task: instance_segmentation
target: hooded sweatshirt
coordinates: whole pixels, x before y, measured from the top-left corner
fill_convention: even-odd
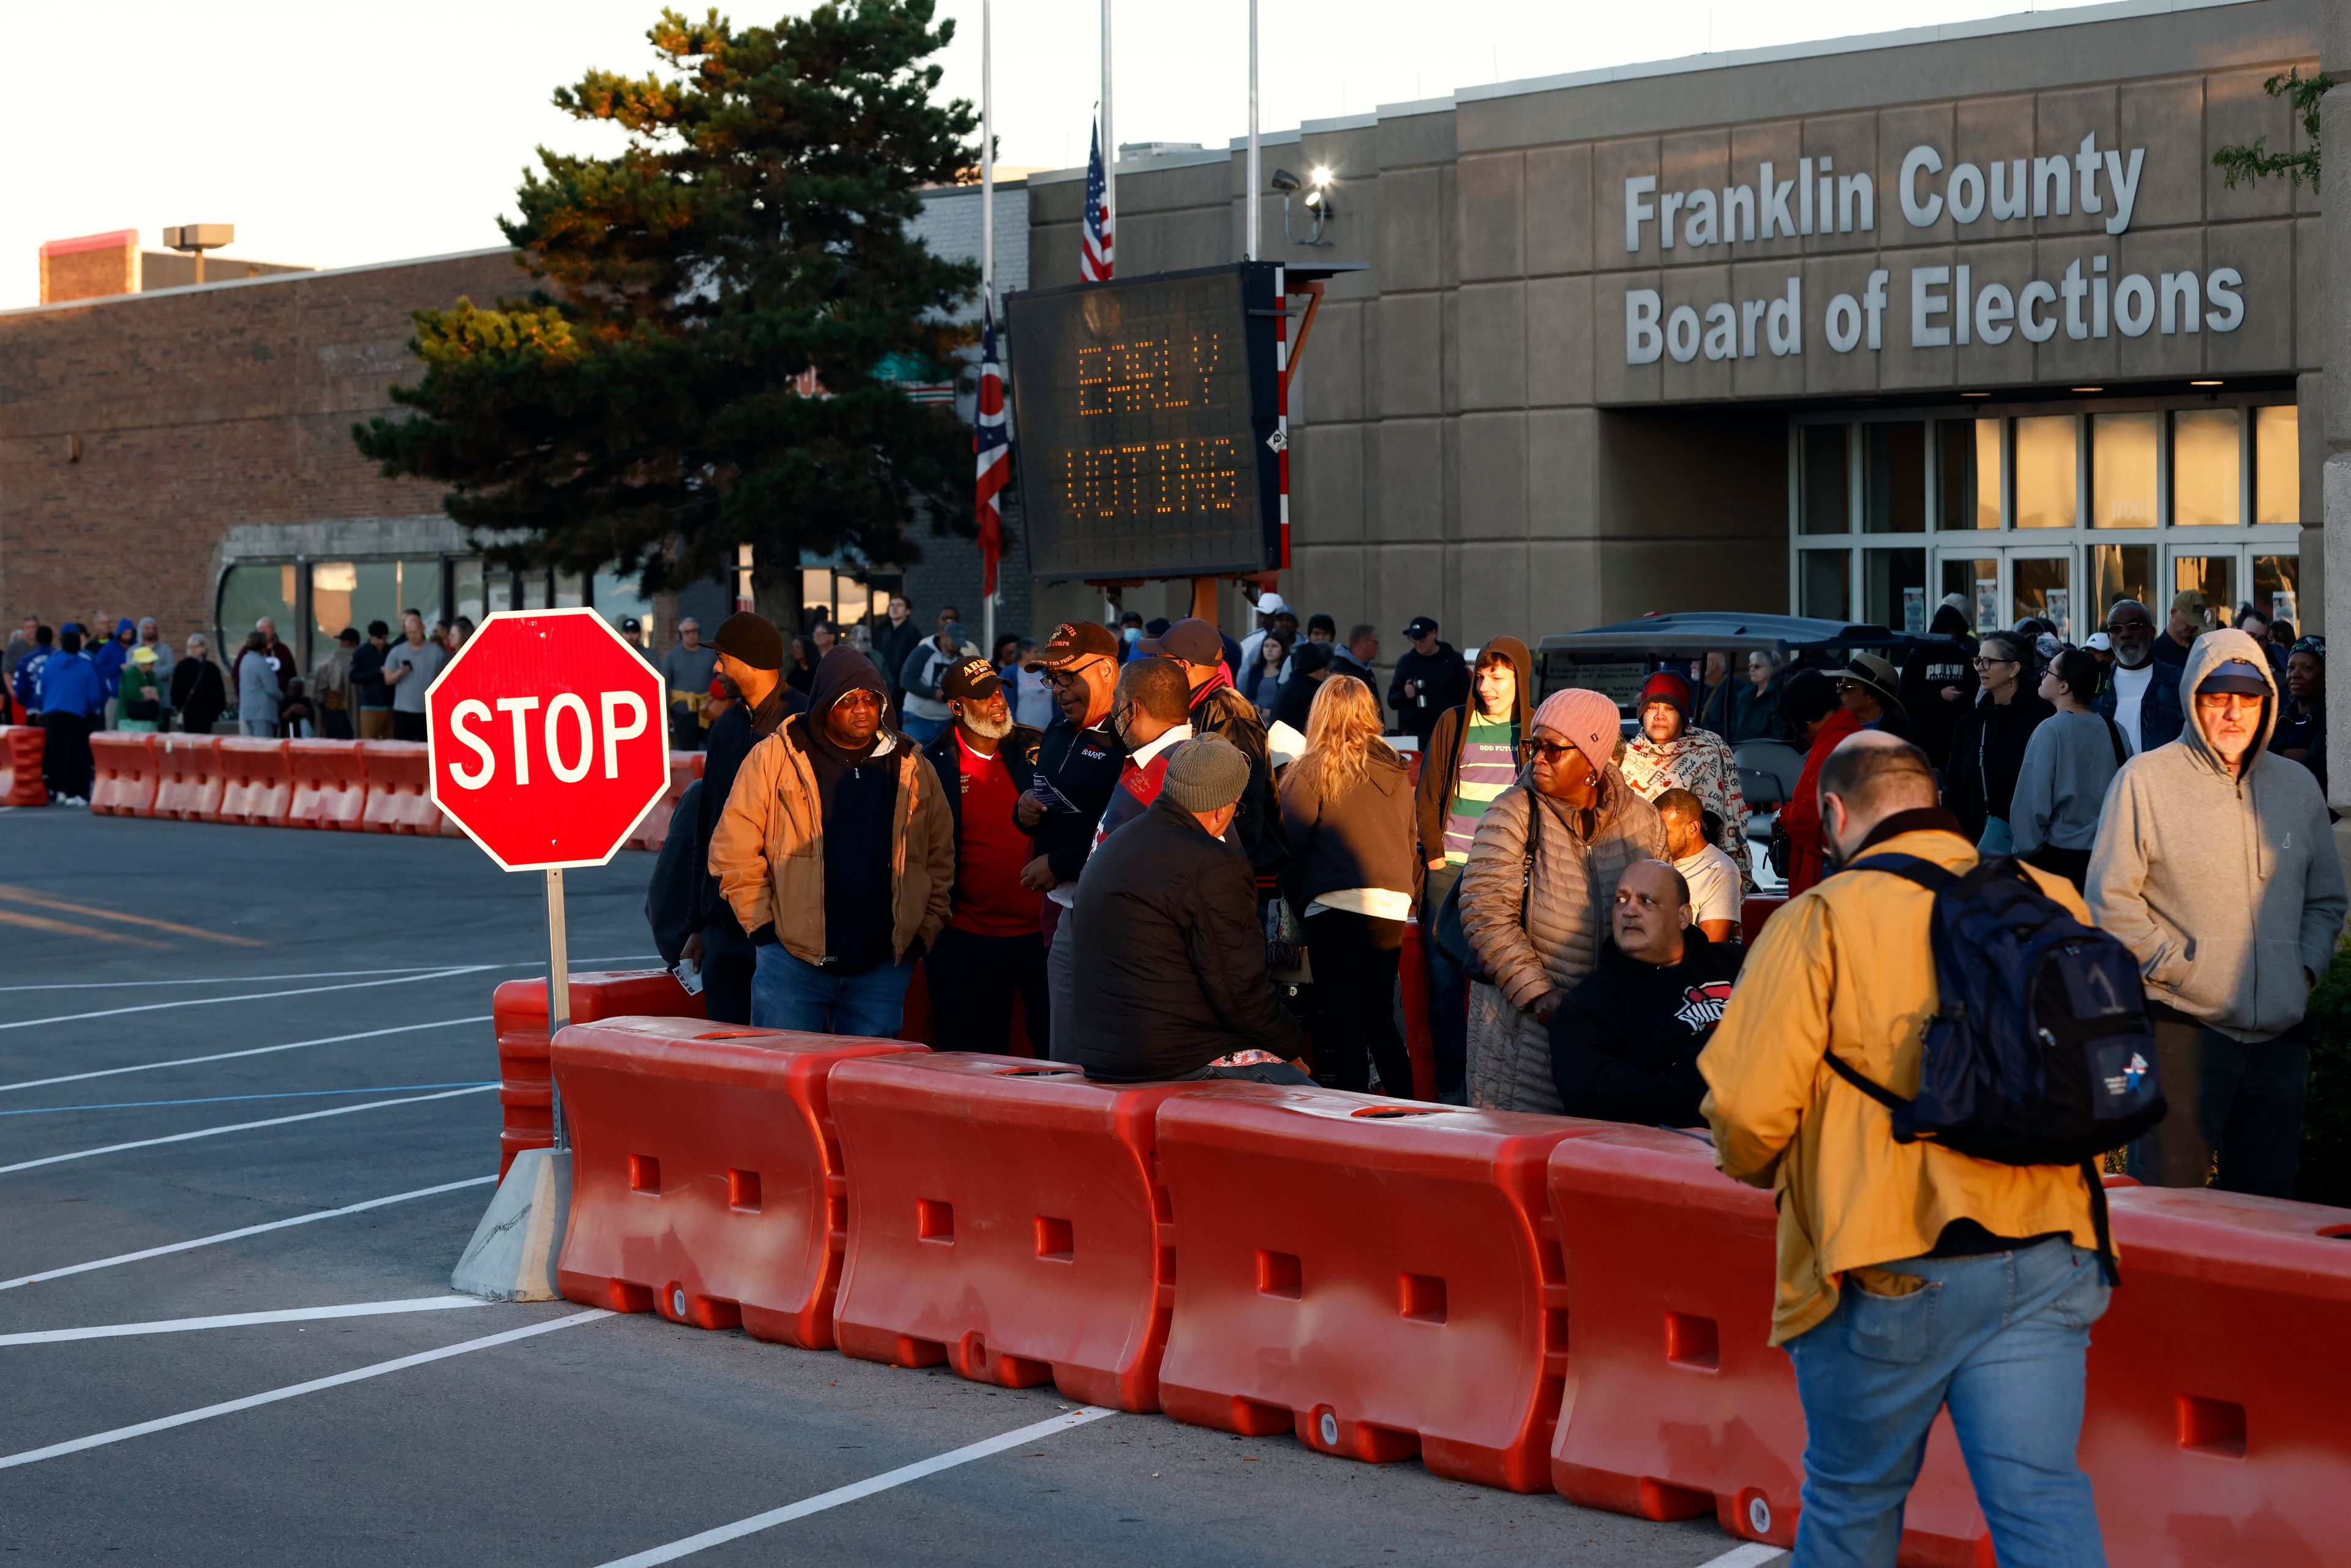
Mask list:
[[[2273,675],[2257,643],[2241,631],[2221,630],[2199,637],[2189,652],[2178,690],[2187,720],[2177,741],[2140,753],[2122,768],[2108,793],[2088,873],[2087,898],[2097,925],[2129,946],[2140,963],[2149,997],[2245,1043],[2271,1040],[2303,1022],[2312,976],[2325,974],[2349,906],[2322,792],[2308,769],[2266,751],[2280,703]],[[2270,687],[2251,747],[2234,778],[2212,747],[2195,715],[2196,686],[2221,664],[2243,659]]]
[[[1477,700],[1473,671],[1468,699],[1440,715],[1430,735],[1416,794],[1416,813],[1422,862],[1443,856],[1455,869],[1467,862],[1468,846],[1487,804],[1512,782],[1518,770],[1516,756],[1498,757],[1489,751],[1471,755],[1469,777],[1462,778],[1465,749],[1474,737],[1483,745],[1513,746],[1531,732],[1536,688],[1533,660],[1524,643],[1511,636],[1497,636],[1481,649],[1503,654],[1516,673],[1515,704],[1508,720],[1508,734],[1479,714],[1471,723]]]
[[[829,949],[838,973],[858,975],[892,960],[892,909],[875,891],[888,883],[892,861],[893,817],[898,785],[896,765],[887,759],[903,744],[887,726],[889,686],[868,658],[847,644],[837,644],[819,664],[813,674],[803,733],[819,797],[825,864],[825,926]],[[878,695],[886,722],[863,747],[841,747],[829,736],[826,721],[834,704],[846,693],[862,689]]]

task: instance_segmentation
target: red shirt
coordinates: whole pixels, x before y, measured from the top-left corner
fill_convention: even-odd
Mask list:
[[[982,756],[972,750],[958,730],[956,741],[960,761],[960,823],[956,879],[948,924],[960,930],[987,936],[1012,936],[1039,933],[1043,894],[1021,886],[1019,873],[1035,853],[1029,837],[1019,830],[1014,815],[1018,793],[1000,755]]]

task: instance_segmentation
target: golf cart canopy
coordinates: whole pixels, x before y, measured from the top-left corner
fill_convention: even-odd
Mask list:
[[[1807,664],[1841,665],[1851,651],[1876,651],[1899,665],[1911,652],[1924,648],[1942,660],[1959,664],[1970,656],[1965,645],[1949,637],[1893,631],[1884,626],[1795,616],[1719,612],[1659,613],[1585,631],[1545,636],[1537,648],[1543,694],[1574,685],[1600,690],[1628,710],[1644,678],[1660,666],[1689,663],[1713,651],[1738,656],[1761,650],[1788,661],[1805,654]]]

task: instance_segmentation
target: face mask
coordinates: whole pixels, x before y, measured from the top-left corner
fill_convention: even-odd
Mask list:
[[[1123,629],[1123,640],[1130,644],[1140,643],[1143,633],[1142,628],[1130,626]]]

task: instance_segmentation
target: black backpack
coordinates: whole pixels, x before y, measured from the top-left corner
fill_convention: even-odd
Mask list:
[[[1889,1109],[1898,1142],[1931,1139],[1971,1156],[2013,1166],[2078,1165],[2089,1189],[2101,1261],[2110,1281],[2116,1279],[2098,1158],[2151,1130],[2168,1110],[2155,1071],[2156,1048],[2135,956],[2118,940],[2083,924],[2044,893],[2013,857],[1991,857],[1961,875],[1914,856],[1881,853],[1851,866],[1902,876],[1935,894],[1930,935],[1939,997],[1938,1011],[1925,1031],[1918,1095],[1907,1102],[1865,1077],[1832,1052],[1827,1062],[1841,1077]]]

